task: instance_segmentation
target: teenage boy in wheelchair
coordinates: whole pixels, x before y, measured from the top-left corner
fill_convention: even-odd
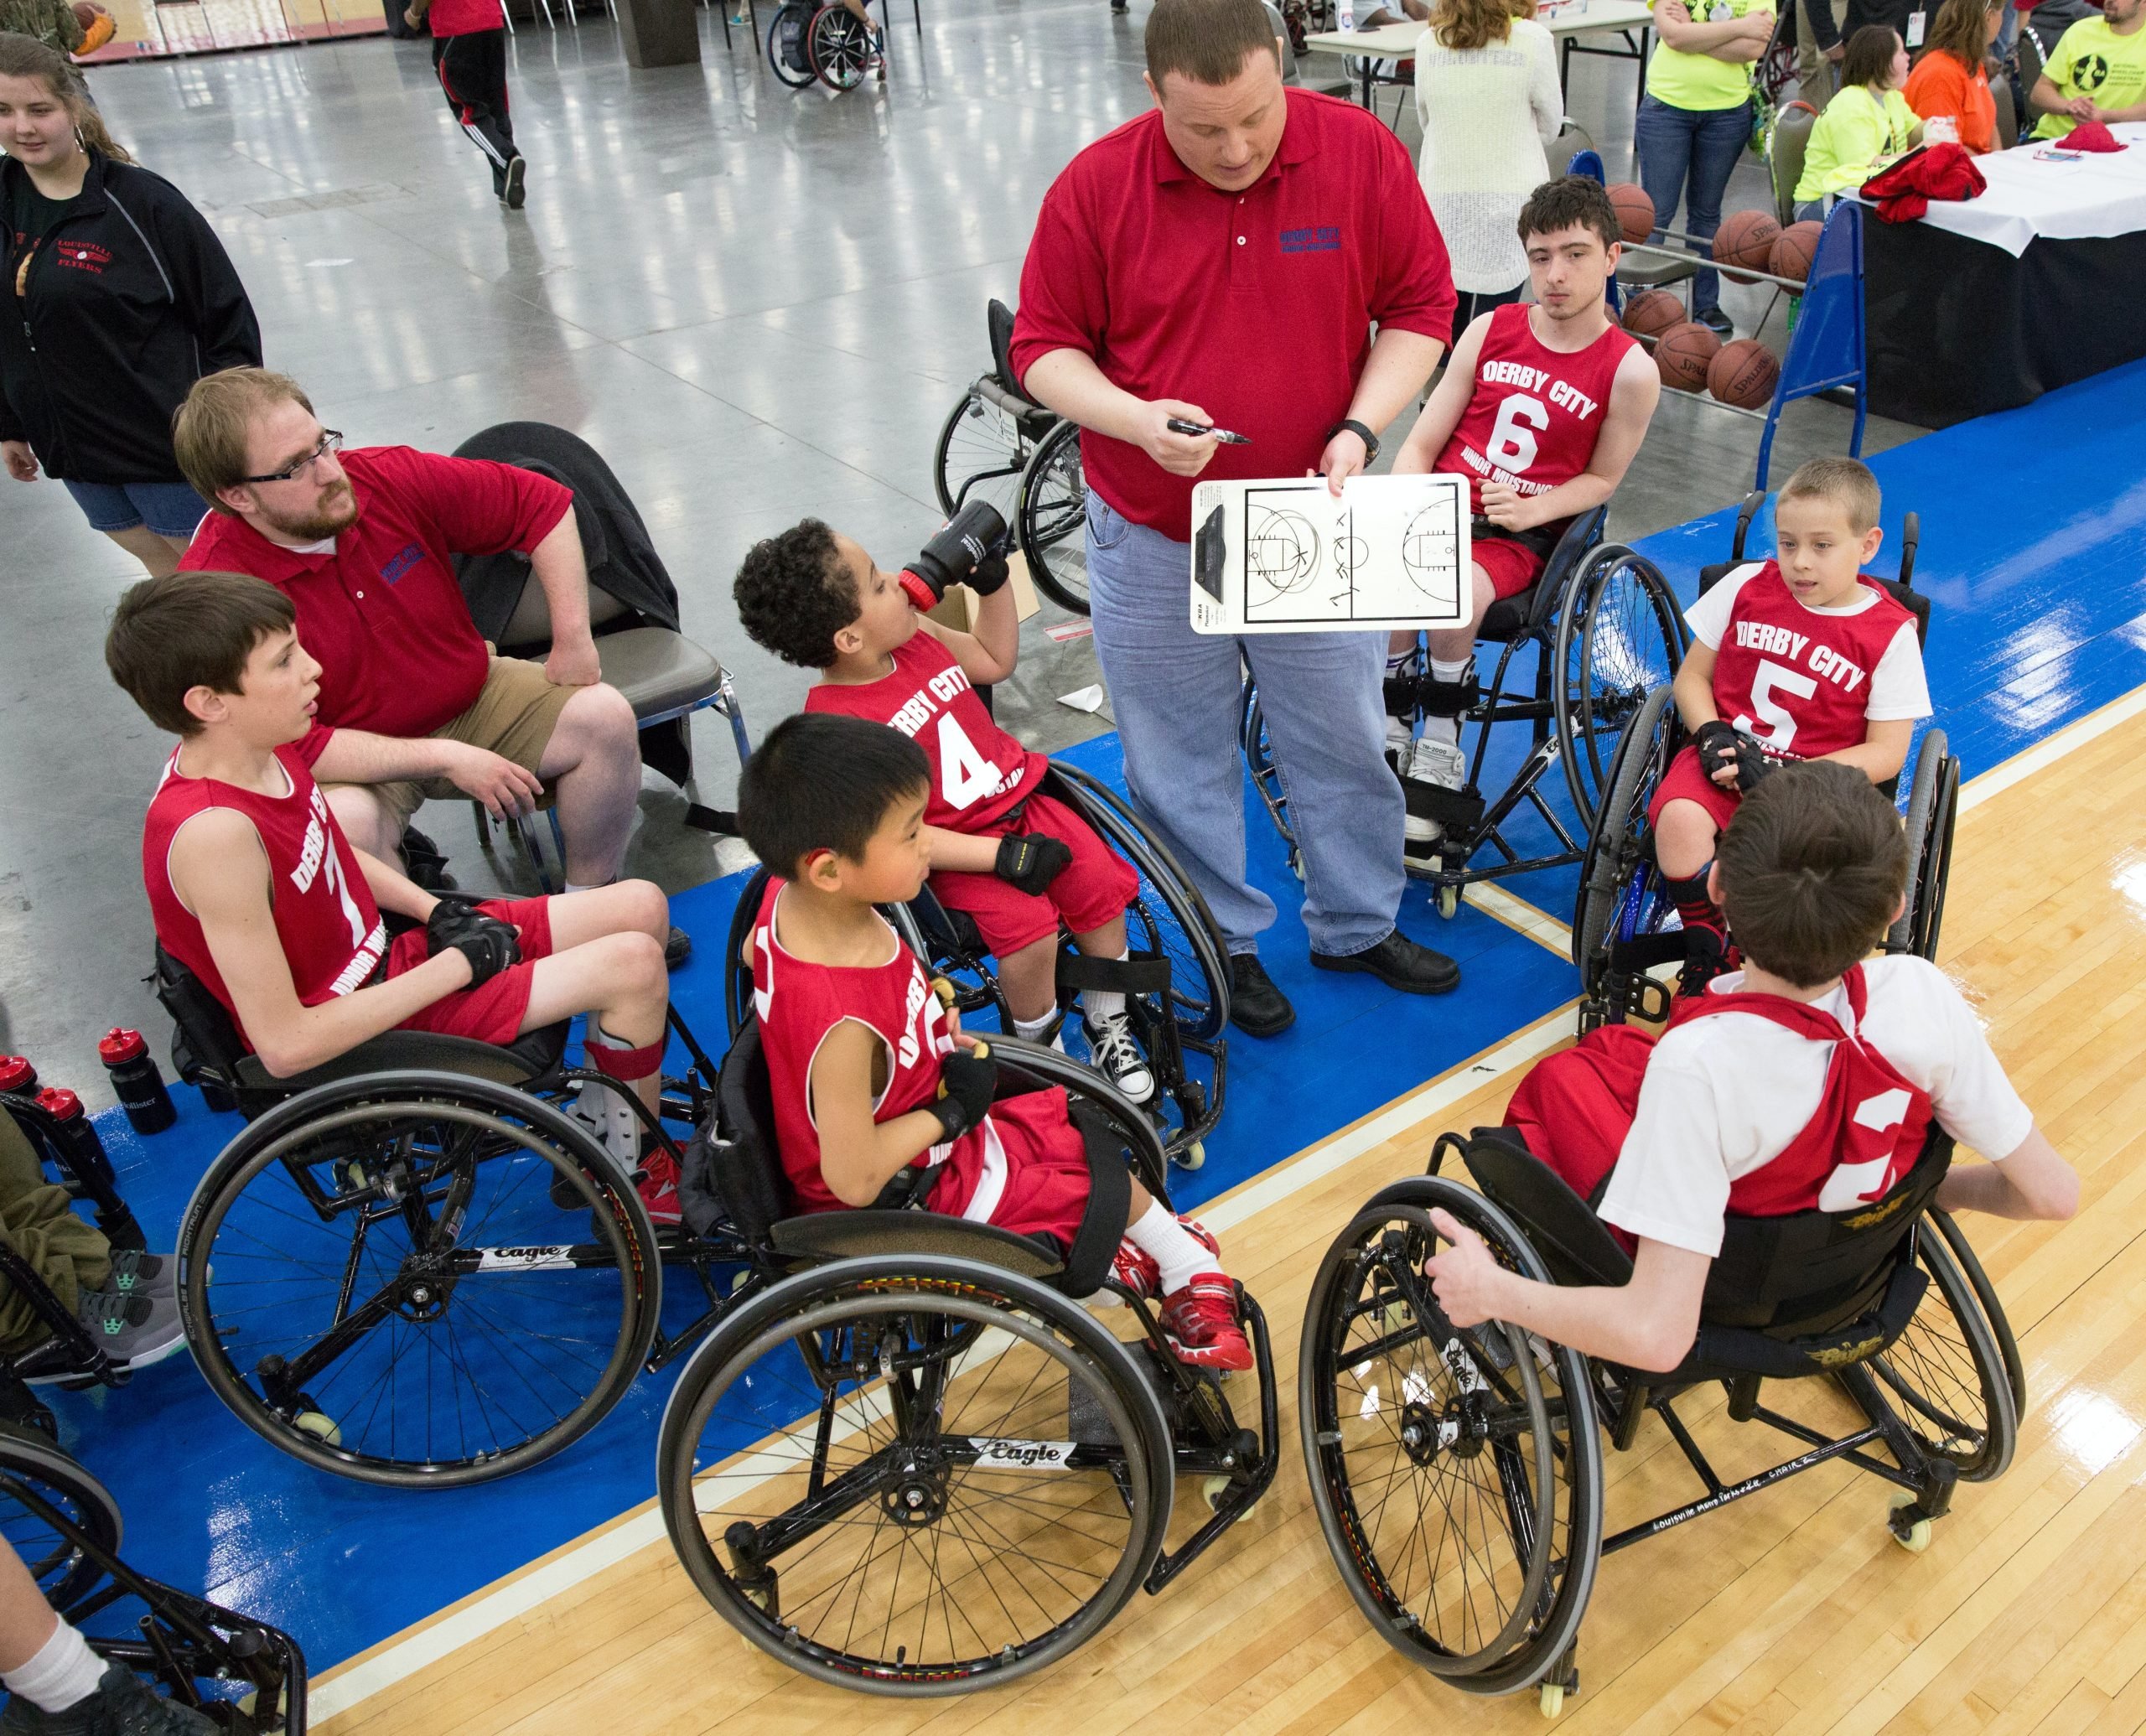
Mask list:
[[[1721,1251],[1724,1218],[1850,1210],[1883,1199],[1915,1163],[1931,1121],[1993,1161],[1948,1170],[1934,1205],[2018,1219],[2068,1219],[2078,1207],[2077,1175],[2039,1130],[1991,1050],[1974,1013],[1937,966],[1915,956],[1868,957],[1905,904],[1909,852],[1895,810],[1858,767],[1820,762],[1782,768],[1738,806],[1708,874],[1710,894],[1729,914],[1744,965],[1679,1004],[1657,1043],[1628,1025],[1603,1027],[1534,1069],[1512,1098],[1506,1122],[1634,1250],[1630,1282],[1616,1288],[1540,1283],[1501,1267],[1478,1236],[1440,1210],[1432,1219],[1454,1245],[1428,1263],[1438,1303],[1456,1328],[1500,1319],[1589,1355],[1649,1371],[1674,1369],[1692,1348],[1710,1263]]]
[[[944,626],[920,613],[904,578],[879,569],[868,551],[816,519],[807,519],[749,551],[733,584],[739,619],[754,640],[791,664],[819,671],[822,679],[807,692],[806,712],[848,715],[889,727],[920,745],[930,769],[925,819],[934,894],[947,909],[967,913],[993,956],[1015,1036],[1063,1046],[1056,990],[1061,920],[1085,957],[1109,962],[1128,957],[1126,911],[1138,892],[1138,878],[1079,815],[1039,787],[1049,763],[998,726],[973,690],[1009,676],[1019,657],[1019,623],[1002,552],[947,549],[947,561],[982,598],[973,635]],[[1136,1103],[1154,1097],[1155,1073],[1134,1035],[1123,991],[1091,987],[1081,990],[1084,1034],[1095,1067]],[[920,557],[927,564],[948,536],[943,531]]]
[[[1493,602],[1528,591],[1569,521],[1609,500],[1641,444],[1660,395],[1660,376],[1645,351],[1619,324],[1604,297],[1621,254],[1620,221],[1600,182],[1570,174],[1543,184],[1531,194],[1517,220],[1535,301],[1497,308],[1472,321],[1392,466],[1395,474],[1453,474],[1469,479],[1472,513],[1472,576],[1464,622],[1428,633],[1428,666],[1412,630],[1391,635],[1387,667],[1388,748],[1408,800],[1405,848],[1410,856],[1427,855],[1443,835],[1438,790],[1459,791],[1467,770],[1459,743],[1461,716],[1476,702],[1472,661],[1476,629]],[[1423,729],[1412,746],[1409,731],[1420,708]]]
[[[326,1064],[367,1039],[397,1028],[466,1037],[495,1044],[585,1012],[588,1063],[656,1111],[668,994],[662,954],[668,904],[653,884],[633,880],[550,898],[483,901],[433,894],[350,843],[294,746],[309,730],[322,669],[298,642],[290,599],[265,581],[236,574],[184,572],[134,585],[120,600],[106,642],[108,668],[154,723],[179,737],[147,813],[143,869],[159,946],[215,996],[268,1073],[283,1079]],[[639,1122],[630,1106],[599,1091],[583,1099],[600,1141],[637,1183],[654,1221],[678,1222],[676,1162],[659,1146],[644,1156]],[[410,925],[391,941],[382,912]]]
[[[772,873],[751,936],[754,1003],[769,1073],[780,1159],[802,1210],[910,1205],[1072,1245],[1091,1194],[1086,1144],[1060,1089],[994,1101],[997,1067],[979,1042],[962,1034],[913,955],[873,906],[912,900],[925,883],[936,835],[923,817],[938,790],[930,758],[907,735],[863,719],[808,712],[782,722],[754,752],[740,782],[739,814],[744,837]],[[1211,1236],[1179,1220],[1135,1179],[1113,1276],[1130,1288],[1158,1298],[1170,1350],[1191,1366],[1244,1371],[1254,1360]]]

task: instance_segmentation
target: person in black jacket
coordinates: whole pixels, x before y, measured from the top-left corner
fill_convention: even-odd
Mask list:
[[[171,417],[198,377],[229,367],[259,365],[262,354],[256,317],[233,266],[208,222],[174,186],[132,162],[111,139],[65,57],[27,35],[0,34],[0,240],[4,240],[4,283],[0,285],[0,455],[15,480],[35,481],[40,470],[65,484],[92,525],[137,557],[153,576],[172,571],[207,507],[186,483],[172,452]]]

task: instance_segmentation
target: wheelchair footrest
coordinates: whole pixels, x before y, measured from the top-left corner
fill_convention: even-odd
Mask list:
[[[1435,821],[1447,839],[1473,837],[1480,826],[1486,806],[1482,795],[1473,789],[1455,790],[1421,780],[1403,780],[1404,798],[1410,816]]]

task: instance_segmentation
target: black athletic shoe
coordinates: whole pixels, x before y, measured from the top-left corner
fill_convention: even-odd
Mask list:
[[[687,932],[674,925],[669,928],[664,950],[666,969],[676,969],[687,960],[692,950],[692,939]]]
[[[404,872],[412,881],[423,889],[437,894],[458,889],[458,882],[448,868],[448,859],[430,837],[413,827],[406,826],[401,841]]]
[[[1713,331],[1724,340],[1729,339],[1734,334],[1733,320],[1720,307],[1717,306],[1695,314],[1692,317],[1696,322]]]
[[[95,1693],[60,1713],[46,1713],[21,1695],[13,1696],[0,1721],[0,1731],[6,1736],[216,1736],[220,1728],[200,1713],[167,1700],[119,1663],[109,1666]]]
[[[518,210],[524,206],[526,197],[526,160],[517,153],[509,160],[505,171],[505,184],[500,196],[503,204],[509,209]]]
[[[1278,1034],[1293,1025],[1296,1016],[1291,1003],[1270,979],[1255,954],[1246,953],[1231,956],[1231,1023],[1249,1035],[1263,1039]]]
[[[1309,955],[1314,966],[1329,971],[1370,972],[1396,990],[1415,994],[1442,994],[1457,988],[1461,979],[1459,966],[1450,959],[1404,936],[1397,929],[1372,947],[1350,955],[1330,955],[1314,951]]]

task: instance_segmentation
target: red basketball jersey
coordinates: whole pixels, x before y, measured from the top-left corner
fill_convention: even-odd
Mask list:
[[[1820,613],[1797,603],[1772,559],[1739,583],[1719,645],[1711,687],[1719,716],[1756,738],[1770,755],[1798,759],[1816,759],[1858,744],[1867,739],[1871,676],[1904,628],[1912,632],[1914,616],[1885,593],[1866,588],[1877,601],[1853,614]]]
[[[256,827],[269,863],[272,915],[300,1002],[313,1006],[365,986],[381,966],[386,945],[386,930],[350,847],[296,748],[285,746],[275,752],[291,787],[285,796],[264,795],[214,780],[183,775],[174,749],[148,809],[143,835],[143,873],[157,936],[164,949],[195,974],[239,1023],[237,1012],[210,954],[199,920],[182,903],[169,878],[168,854],[174,835],[189,819],[213,808],[239,811]]]
[[[1434,472],[1468,476],[1471,511],[1481,512],[1480,483],[1497,480],[1527,495],[1539,495],[1586,471],[1607,413],[1615,375],[1635,340],[1614,322],[1596,340],[1578,353],[1559,353],[1541,344],[1532,332],[1529,306],[1514,303],[1495,308],[1477,361],[1474,391],[1459,424],[1433,466]]]
[[[1000,817],[1037,787],[1048,764],[1044,755],[1026,749],[994,722],[951,654],[930,634],[920,629],[893,652],[894,672],[877,681],[854,685],[822,683],[808,691],[805,708],[857,717],[897,728],[922,745],[931,763],[931,785],[925,821],[950,831],[971,831]]]

